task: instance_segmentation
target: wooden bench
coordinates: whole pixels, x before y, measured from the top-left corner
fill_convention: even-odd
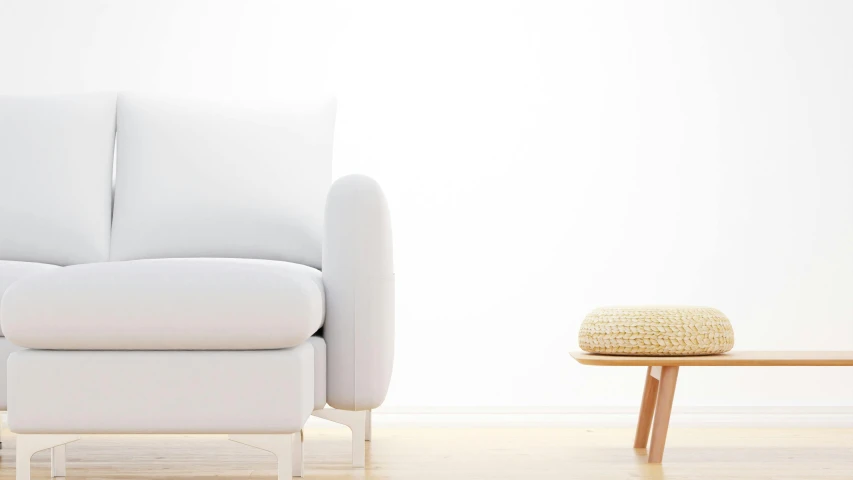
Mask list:
[[[572,357],[583,365],[608,366],[646,366],[647,372],[633,448],[647,448],[650,430],[652,435],[648,458],[648,463],[660,463],[663,456],[679,368],[693,366],[853,366],[853,352],[849,351],[838,352],[816,351],[746,351],[706,356],[670,356],[666,357],[605,355],[573,352]]]

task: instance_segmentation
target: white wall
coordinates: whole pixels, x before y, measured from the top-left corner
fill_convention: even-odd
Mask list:
[[[340,102],[336,175],[357,171],[376,176],[385,186],[394,213],[398,288],[397,360],[388,407],[494,406],[635,406],[642,386],[642,370],[580,367],[569,358],[583,314],[597,305],[651,303],[699,304],[720,307],[734,322],[737,349],[853,349],[853,28],[853,1],[554,1],[164,2],[50,1],[0,2],[0,93],[128,89],[208,96],[240,101],[328,87],[337,90]],[[677,393],[679,405],[853,406],[853,369],[781,369],[684,370]]]

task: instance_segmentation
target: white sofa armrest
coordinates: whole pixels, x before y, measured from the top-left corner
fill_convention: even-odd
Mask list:
[[[394,275],[390,215],[385,197],[376,181],[363,175],[351,175],[339,179],[331,186],[326,202],[322,270],[326,299],[326,311],[324,335],[327,345],[327,402],[332,407],[345,410],[366,410],[376,408],[385,400],[391,376],[394,350]]]

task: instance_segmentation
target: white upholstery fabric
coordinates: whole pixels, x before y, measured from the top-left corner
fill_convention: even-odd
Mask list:
[[[7,290],[0,307],[0,320],[7,337],[17,345],[39,349],[89,350],[238,350],[287,348],[301,344],[321,327],[324,314],[323,288],[319,271],[303,265],[264,260],[220,259],[163,259],[116,262],[71,266],[20,280]]]
[[[323,202],[331,177],[332,144],[336,105],[331,101],[315,105],[263,110],[233,109],[190,102],[167,101],[121,94],[118,101],[117,175],[111,258],[117,260],[181,257],[219,257],[281,260],[320,267]]]
[[[2,299],[4,293],[13,283],[22,278],[33,275],[61,268],[59,266],[28,262],[6,261],[0,260],[0,299]],[[3,337],[2,329],[0,326],[0,337]]]
[[[327,198],[323,255],[323,279],[326,295],[326,318],[323,336],[327,345],[327,403],[335,408],[349,410],[365,410],[377,407],[384,401],[390,381],[394,351],[394,278],[390,216],[385,198],[378,184],[370,178],[358,174],[340,178],[332,186]]]
[[[313,350],[309,344],[290,349],[261,351],[197,352],[170,352],[58,351],[28,350],[12,353],[8,363],[8,404],[10,429],[17,433],[290,433],[301,430],[313,407]]]
[[[103,261],[109,257],[112,170],[114,149],[116,96],[112,94],[88,94],[44,97],[0,97],[0,259],[47,263],[61,265]]]
[[[0,337],[0,411],[5,411],[7,407],[7,369],[6,367],[9,355],[13,352],[20,350],[22,348],[12,344],[7,338]]]
[[[314,410],[324,408],[326,404],[326,345],[324,339],[318,336],[313,336],[307,340],[314,349]]]

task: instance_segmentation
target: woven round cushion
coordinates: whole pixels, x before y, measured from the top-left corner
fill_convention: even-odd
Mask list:
[[[581,326],[579,336],[580,349],[592,353],[626,355],[668,356],[687,355],[704,355],[724,353],[732,349],[734,344],[734,332],[728,319],[717,309],[705,307],[675,306],[637,306],[631,307],[609,307],[597,308],[587,315]]]

